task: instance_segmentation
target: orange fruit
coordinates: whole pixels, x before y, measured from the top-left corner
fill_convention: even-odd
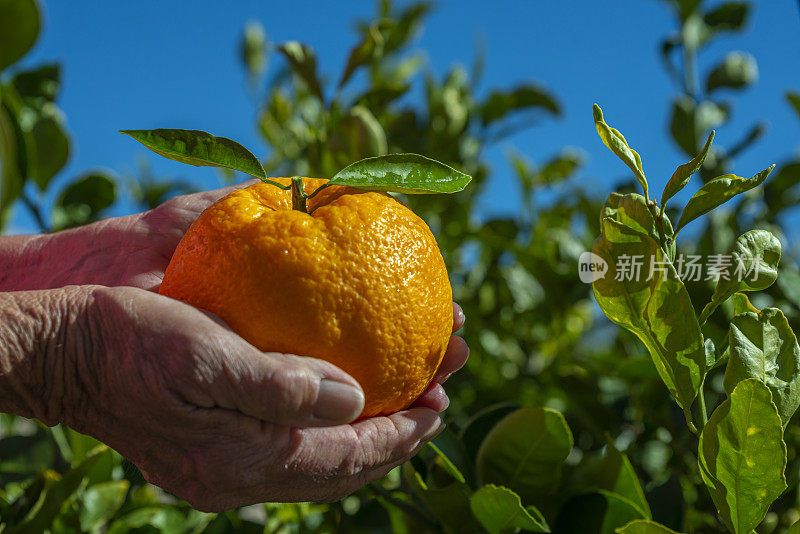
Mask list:
[[[452,293],[443,259],[429,227],[404,204],[387,194],[330,185],[308,200],[308,213],[292,209],[291,193],[262,182],[231,193],[205,210],[192,225],[179,244],[167,269],[159,292],[214,313],[242,337],[262,351],[288,353],[325,359],[347,372],[361,384],[366,398],[362,417],[393,413],[407,407],[426,389],[443,357],[452,329]],[[306,193],[312,193],[327,180],[303,178]],[[288,186],[289,178],[273,178]]]

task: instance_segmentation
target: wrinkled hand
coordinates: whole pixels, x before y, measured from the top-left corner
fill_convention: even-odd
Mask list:
[[[375,417],[349,424],[363,409],[363,395],[356,381],[336,367],[319,359],[260,352],[203,312],[185,304],[136,288],[92,288],[83,314],[66,335],[75,375],[66,389],[60,410],[65,423],[106,443],[137,464],[147,479],[184,499],[197,509],[215,511],[265,501],[336,501],[407,460],[444,428],[436,411],[421,405],[384,417]],[[449,357],[441,372],[443,378],[463,360],[464,355]]]

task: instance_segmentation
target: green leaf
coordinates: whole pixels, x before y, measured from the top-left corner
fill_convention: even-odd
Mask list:
[[[266,178],[266,174],[259,160],[249,151],[237,142],[224,137],[216,137],[206,132],[197,130],[165,129],[153,130],[123,130],[119,132],[134,138],[151,150],[169,159],[196,166],[202,166],[221,167],[243,172],[262,180]]]
[[[787,487],[784,472],[786,464],[786,451],[780,419],[769,389],[757,379],[747,379],[738,383],[729,397],[713,413],[701,434],[699,444],[699,464],[702,477],[710,492],[722,520],[732,532],[746,534],[751,532],[763,519],[772,503]]]
[[[719,279],[710,303],[704,308],[699,320],[702,325],[715,309],[734,294],[741,291],[757,291],[765,289],[774,283],[778,275],[777,270],[781,255],[781,248],[780,241],[768,231],[762,230],[752,230],[742,235],[737,239],[723,256],[725,263],[719,270]]]
[[[624,526],[616,529],[616,534],[679,534],[679,533],[660,524],[649,520],[642,520],[640,519],[632,521]]]
[[[623,526],[636,519],[646,519],[638,508],[630,501],[619,495],[606,491],[600,490],[596,492],[576,496],[567,501],[559,514],[554,527],[554,532],[579,533],[614,534],[616,529]]]
[[[37,101],[54,102],[60,88],[60,71],[59,64],[53,64],[46,64],[32,70],[23,71],[18,73],[12,78],[11,83],[22,98],[27,101]]]
[[[721,205],[736,196],[762,184],[774,168],[775,164],[748,179],[731,174],[720,176],[703,185],[699,191],[693,195],[685,207],[679,219],[676,229],[676,234],[688,223]]]
[[[717,32],[722,31],[733,31],[741,29],[744,25],[748,16],[750,7],[747,3],[734,1],[732,2],[726,2],[708,12],[704,16],[704,22],[710,29]]]
[[[719,88],[742,88],[752,84],[757,80],[758,74],[758,70],[756,60],[752,55],[741,52],[731,52],[724,59],[724,60],[711,71],[707,79],[706,86],[706,90],[710,93]]]
[[[786,93],[786,98],[797,114],[800,119],[800,93],[790,91]]]
[[[605,456],[601,464],[596,484],[598,489],[609,491],[627,499],[637,507],[643,517],[650,519],[652,517],[650,507],[646,499],[637,475],[626,454],[619,451],[610,441],[606,446]]]
[[[471,177],[435,160],[416,154],[388,154],[390,155],[367,158],[350,165],[335,175],[330,181],[330,185],[343,185],[368,190],[419,194],[424,193],[454,193],[462,190],[471,182]]]
[[[116,186],[113,180],[104,174],[98,173],[90,173],[77,179],[67,187],[57,200],[53,210],[53,218],[55,227],[61,229],[78,226],[92,222],[98,219],[102,211],[111,206],[116,198]]]
[[[471,496],[470,505],[472,512],[490,534],[500,534],[515,529],[533,532],[551,532],[542,514],[532,506],[527,508],[523,507],[519,496],[509,489],[490,484],[482,487]]]
[[[23,57],[32,47],[36,41],[40,30],[40,15],[37,2],[33,0],[0,0],[0,71],[11,65]]]
[[[82,497],[79,517],[81,528],[86,532],[100,527],[110,520],[124,503],[130,484],[126,479],[119,481],[112,481],[95,484],[87,488]]]
[[[33,476],[44,466],[52,465],[56,458],[56,449],[44,430],[38,427],[36,433],[28,436],[12,435],[0,439],[0,488],[12,481],[20,481]]]
[[[749,299],[745,293],[735,293],[732,298],[733,308],[733,315],[734,317],[744,313],[752,312],[758,314],[759,310],[752,305]]]
[[[623,195],[616,193],[611,193],[601,209],[601,228],[603,219],[610,218],[635,231],[650,236],[656,243],[661,243],[661,247],[670,259],[675,257],[676,252],[673,228],[668,217],[663,217],[660,223],[646,203],[644,197],[635,193]]]
[[[703,101],[697,104],[691,97],[683,96],[673,101],[670,128],[673,139],[684,152],[692,157],[700,152],[699,142],[708,130],[718,127],[728,119],[729,113],[729,106],[709,101]]]
[[[322,91],[317,72],[317,62],[313,49],[296,41],[290,41],[280,45],[278,49],[286,58],[295,73],[303,80],[310,92],[314,94],[320,101],[324,100]]]
[[[665,253],[653,238],[610,218],[604,218],[602,233],[594,243],[593,252],[609,264],[604,277],[593,283],[594,295],[601,309],[610,320],[637,335],[647,347],[659,375],[688,418],[690,407],[698,391],[705,369],[705,351],[703,338],[688,292]],[[638,274],[635,265],[635,259],[640,266]]]
[[[127,533],[131,530],[147,526],[155,527],[160,532],[171,534],[176,534],[184,532],[185,519],[182,513],[177,509],[159,505],[139,508],[130,512],[119,518],[114,520],[107,530],[107,534],[123,534]]]
[[[51,524],[65,502],[71,498],[81,485],[85,476],[108,448],[103,445],[80,464],[66,473],[62,476],[54,471],[43,471],[44,487],[36,503],[21,522],[3,531],[4,534],[23,534],[31,532],[44,532]]]
[[[750,378],[756,378],[770,389],[773,402],[776,406],[784,428],[788,425],[790,419],[800,405],[800,348],[796,337],[783,313],[778,308],[766,308],[757,313],[748,312],[737,315],[732,321],[729,332],[730,357],[726,370],[723,383],[726,393],[730,394],[740,381]]]
[[[354,46],[349,53],[348,59],[338,85],[339,88],[343,87],[358,68],[369,63],[382,47],[383,39],[380,33],[373,27],[369,27],[360,43]]]
[[[637,178],[643,189],[645,198],[648,199],[648,184],[642,166],[641,158],[635,150],[631,149],[623,135],[617,130],[609,126],[605,123],[602,110],[596,103],[593,107],[594,122],[596,129],[604,144],[628,166]]]
[[[18,157],[18,143],[14,127],[6,107],[3,104],[0,108],[0,227],[2,227],[8,209],[21,193],[23,188],[24,178],[20,172]]]
[[[496,91],[491,94],[480,108],[482,122],[484,126],[502,119],[512,112],[524,109],[541,109],[556,116],[561,115],[561,110],[557,101],[544,89],[531,85],[525,85],[510,91]]]
[[[562,464],[568,455],[573,445],[573,437],[562,414],[552,409],[539,407],[537,408],[523,408],[509,414],[494,427],[485,438],[479,450],[476,462],[477,473],[481,483],[493,483],[507,487],[521,496],[527,502],[534,501],[537,497],[551,493],[560,479]]]
[[[481,443],[491,430],[505,417],[519,408],[517,404],[503,403],[493,405],[483,409],[472,416],[470,420],[464,425],[459,435],[468,456],[474,462],[477,458]]]
[[[32,151],[35,155],[35,159],[28,162],[29,175],[35,182],[41,191],[45,190],[54,176],[66,165],[70,155],[70,140],[65,132],[60,112],[52,104],[48,104],[41,111],[34,124],[31,133],[34,146]]]
[[[711,338],[706,338],[704,346],[705,350],[706,360],[706,368],[710,370],[715,366],[717,360],[716,353],[716,348],[714,343]]]
[[[432,514],[443,524],[445,532],[456,534],[475,532],[480,532],[480,526],[471,512],[470,505],[471,492],[467,486],[459,481],[442,488],[429,487],[420,474],[413,467],[410,461],[401,467],[404,479],[415,495],[419,497],[426,505]]]
[[[577,169],[583,162],[580,154],[573,152],[565,151],[547,161],[542,167],[534,181],[534,185],[551,185],[566,179],[573,175]]]
[[[666,185],[661,198],[661,206],[665,208],[667,201],[685,187],[692,175],[700,169],[705,161],[714,138],[715,133],[712,129],[701,152],[690,161],[678,167]]]
[[[460,483],[465,483],[466,481],[464,476],[448,457],[441,450],[435,443],[429,441],[429,445],[434,451],[437,458],[437,464],[441,466],[449,474]]]

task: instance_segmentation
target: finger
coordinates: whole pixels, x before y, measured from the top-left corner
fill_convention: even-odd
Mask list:
[[[450,401],[444,389],[441,384],[434,381],[429,384],[429,385],[420,397],[413,403],[412,407],[428,408],[437,412],[440,413],[448,408]]]
[[[465,322],[465,315],[462,309],[459,304],[453,302],[453,313],[454,317],[453,328],[453,332],[455,332],[461,328],[462,328]]]
[[[224,354],[222,379],[215,384],[214,399],[218,406],[237,410],[247,415],[279,425],[297,427],[332,426],[351,422],[359,416],[364,406],[364,395],[358,383],[346,373],[330,363],[316,359],[276,353],[263,353],[252,349],[234,356],[230,353]]]
[[[435,381],[441,384],[453,373],[462,368],[465,364],[469,356],[469,349],[463,338],[453,335],[451,338],[441,363],[434,378]]]

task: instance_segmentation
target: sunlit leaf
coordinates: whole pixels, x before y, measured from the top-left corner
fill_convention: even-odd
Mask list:
[[[522,408],[508,415],[491,430],[481,445],[476,462],[477,473],[481,482],[502,485],[517,493],[527,502],[532,502],[536,497],[552,492],[560,477],[562,464],[572,448],[573,438],[564,418],[559,412],[546,408]]]
[[[747,312],[739,314],[733,318],[729,332],[729,360],[726,370],[723,383],[725,390],[729,395],[740,381],[750,378],[757,379],[769,388],[772,394],[772,401],[776,406],[784,428],[788,425],[790,419],[800,405],[800,348],[796,337],[783,313],[778,308],[766,308],[758,312]]]
[[[251,78],[259,77],[265,71],[267,63],[267,46],[266,33],[262,24],[258,21],[254,20],[249,20],[245,26],[240,47],[240,58]]]
[[[596,129],[604,144],[628,166],[637,178],[643,189],[645,198],[648,198],[648,183],[643,171],[641,158],[635,150],[631,149],[623,135],[617,130],[609,126],[605,123],[602,110],[596,103],[593,107],[594,122]]]
[[[11,118],[5,106],[0,106],[0,226],[1,228],[7,214],[7,210],[22,192],[24,178],[20,172],[18,161],[19,152],[17,138]]]
[[[402,468],[403,477],[415,495],[425,503],[430,511],[443,525],[446,533],[458,534],[462,532],[477,532],[480,527],[470,508],[470,502],[471,492],[465,484],[456,481],[442,488],[429,486],[418,472],[414,468],[411,463],[405,463]]]
[[[700,471],[703,479],[710,492],[722,520],[732,532],[746,534],[751,532],[763,519],[772,503],[787,487],[784,472],[786,464],[786,446],[783,441],[781,422],[769,389],[757,379],[747,379],[738,383],[728,399],[718,406],[701,433],[698,450]]]
[[[40,30],[40,14],[36,0],[0,0],[0,72],[20,59],[29,51],[36,41]]]
[[[673,266],[661,248],[652,237],[630,228],[610,218],[604,218],[602,235],[595,241],[593,252],[608,264],[607,274],[593,283],[595,297],[603,312],[610,320],[636,334],[646,345],[660,377],[688,417],[691,404],[697,393],[705,368],[705,352],[702,334],[688,293]]]
[[[203,166],[222,167],[243,172],[261,179],[266,178],[266,174],[259,160],[250,152],[240,144],[225,137],[216,137],[206,132],[197,130],[167,129],[156,129],[154,130],[124,130],[120,132],[133,138],[151,150],[169,159],[196,166]]]
[[[705,161],[714,138],[715,132],[712,130],[708,137],[706,142],[699,154],[690,161],[678,167],[666,185],[661,198],[661,205],[666,207],[666,202],[685,187],[692,175],[700,169]]]
[[[444,164],[429,158],[415,154],[390,154],[390,155],[367,158],[350,165],[331,178],[330,184],[349,186],[369,190],[409,193],[453,193],[463,190],[470,181],[471,177]]]
[[[673,228],[668,217],[664,216],[659,220],[647,204],[643,196],[633,193],[622,195],[618,193],[611,193],[603,206],[601,213],[601,228],[603,219],[610,218],[633,230],[647,235],[657,242],[661,244],[661,248],[665,251],[670,259],[674,258],[676,253]]]
[[[482,487],[471,496],[470,503],[472,512],[490,534],[500,534],[515,529],[532,532],[551,532],[542,514],[534,507],[523,507],[519,496],[512,491],[504,487],[489,484]]]
[[[338,85],[340,88],[345,85],[356,70],[360,67],[369,63],[382,44],[383,39],[380,33],[374,28],[370,27],[360,42],[352,48],[349,54],[348,59]]]
[[[682,212],[676,228],[676,234],[688,223],[721,205],[737,195],[743,193],[760,185],[764,182],[776,165],[773,165],[748,179],[731,174],[720,176],[703,185],[699,191],[692,196]]]
[[[774,283],[778,276],[777,270],[781,255],[781,245],[779,240],[769,232],[764,230],[752,230],[740,236],[736,240],[722,257],[725,262],[718,270],[719,278],[710,303],[704,308],[700,318],[700,324],[704,323],[714,310],[721,304],[737,292],[744,291],[757,291],[765,289]]]

